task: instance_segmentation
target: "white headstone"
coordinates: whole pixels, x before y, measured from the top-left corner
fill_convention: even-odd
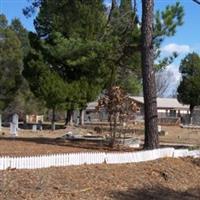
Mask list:
[[[10,124],[10,131],[11,135],[15,137],[16,135],[17,137],[17,128],[16,123],[15,125],[12,121]]]
[[[37,131],[37,125],[33,125],[32,127],[32,131],[35,132]]]
[[[16,125],[16,129],[18,130],[18,126],[19,118],[18,114],[14,114],[12,117],[12,123]]]
[[[12,122],[10,124],[10,132],[13,136],[17,136],[18,126],[19,116],[16,114],[15,113],[12,117]]]

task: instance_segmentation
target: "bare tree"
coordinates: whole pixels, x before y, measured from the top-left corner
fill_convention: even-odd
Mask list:
[[[123,124],[123,122],[127,122],[128,117],[137,111],[138,108],[135,102],[131,100],[124,90],[118,86],[113,86],[108,90],[107,90],[103,97],[99,99],[97,109],[98,110],[102,109],[100,108],[105,108],[107,113],[108,113],[108,120],[110,124],[110,146],[113,147],[115,143],[117,128],[117,123]]]
[[[153,37],[153,16],[154,0],[142,0],[142,50],[141,59],[143,82],[144,103],[145,123],[145,137],[144,148],[147,149],[154,149],[159,147],[158,129],[157,126],[157,111],[156,92],[156,88],[154,67],[154,60]]]
[[[156,91],[157,97],[163,97],[168,93],[172,86],[172,83],[176,81],[175,80],[173,72],[168,70],[163,70],[165,71],[160,71],[155,74],[156,86]]]

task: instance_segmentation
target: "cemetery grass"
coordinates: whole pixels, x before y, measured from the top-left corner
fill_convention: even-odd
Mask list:
[[[51,199],[56,200],[109,200],[142,200],[146,199],[151,200],[180,200],[196,200],[200,199],[200,159],[184,158],[172,159],[174,158],[166,158],[153,161],[133,164],[107,165],[108,164],[74,166],[42,169],[34,170],[21,170],[9,169],[4,171],[0,171],[0,199],[10,200],[11,199],[20,200],[24,199],[29,200],[47,200]]]

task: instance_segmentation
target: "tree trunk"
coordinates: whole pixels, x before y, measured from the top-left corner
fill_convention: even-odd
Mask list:
[[[73,121],[74,110],[70,110],[69,119],[69,125],[72,126],[73,126],[74,122]]]
[[[51,128],[53,132],[55,129],[55,108],[52,108],[52,119]]]
[[[67,125],[69,121],[68,120],[68,111],[67,109],[65,116],[65,125]]]
[[[80,110],[80,114],[79,121],[80,119],[79,123],[80,125],[84,125],[84,117],[85,113],[83,109]]]
[[[142,0],[142,52],[141,56],[142,62],[141,61],[142,66],[143,86],[144,100],[144,104],[145,126],[145,137],[144,148],[147,149],[154,149],[159,147],[158,129],[157,126],[158,121],[157,116],[157,111],[156,92],[156,88],[154,67],[154,60],[153,37],[153,13],[154,1],[152,0]]]
[[[113,121],[111,121],[111,136],[110,147],[113,148],[115,144],[116,136],[117,122],[117,118],[116,114],[114,114],[113,119]]]
[[[73,110],[67,110],[66,118],[65,121],[65,125],[72,125],[73,121],[72,117],[73,113]]]
[[[192,116],[193,118],[192,114],[193,116],[194,105],[190,105],[189,110],[190,108],[190,123],[191,125],[193,123]]]

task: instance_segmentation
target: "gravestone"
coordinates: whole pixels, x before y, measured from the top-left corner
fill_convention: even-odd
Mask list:
[[[13,136],[17,136],[18,127],[19,117],[17,114],[14,114],[12,117],[12,122],[10,124],[10,132]]]
[[[35,132],[37,131],[37,125],[33,125],[32,127],[32,131]]]
[[[12,117],[12,124],[13,122],[16,126],[17,131],[19,127],[18,126],[19,118],[18,114],[14,114]]]
[[[15,137],[16,135],[17,137],[17,132],[16,123],[15,125],[12,121],[10,124],[10,131],[11,135]]]

